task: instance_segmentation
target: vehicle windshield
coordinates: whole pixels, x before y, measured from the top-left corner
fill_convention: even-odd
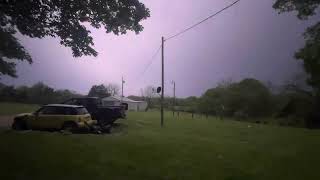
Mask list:
[[[81,108],[76,108],[77,114],[79,115],[88,114],[88,112],[86,108],[84,107],[79,107]]]

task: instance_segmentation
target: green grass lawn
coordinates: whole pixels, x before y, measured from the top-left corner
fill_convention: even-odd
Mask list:
[[[0,131],[0,158],[1,168],[0,179],[26,179],[39,180],[48,179],[57,180],[63,179],[92,180],[101,179],[124,180],[128,179],[141,180],[171,180],[184,179],[206,180],[210,179],[235,180],[315,180],[320,179],[319,167],[320,157],[320,131],[253,124],[225,120],[198,118],[192,120],[189,115],[173,119],[170,112],[166,114],[165,127],[160,129],[159,112],[138,113],[130,112],[127,120],[118,121],[122,124],[110,135],[63,135],[59,133],[33,132],[15,132],[7,130]]]
[[[0,115],[13,115],[21,113],[32,112],[39,108],[39,105],[28,104],[12,103],[0,102]]]

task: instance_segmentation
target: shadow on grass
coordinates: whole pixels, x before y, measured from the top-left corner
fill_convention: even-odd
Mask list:
[[[110,134],[127,134],[128,132],[128,126],[127,124],[119,123],[114,123],[112,126]]]
[[[82,134],[95,134],[100,135],[117,134],[115,135],[122,134],[127,134],[128,130],[128,125],[120,123],[114,123],[114,124],[110,126],[109,130],[99,131],[101,132],[95,131],[97,130],[86,131],[72,132],[60,130],[47,130],[42,129],[30,130],[25,130],[17,131],[10,128],[0,128],[0,134],[6,134],[14,132],[22,134],[34,132],[54,133],[58,133],[63,135]]]

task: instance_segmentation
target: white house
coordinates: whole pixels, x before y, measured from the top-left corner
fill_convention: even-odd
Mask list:
[[[122,98],[122,101],[120,96],[110,96],[102,99],[102,104],[105,106],[118,106],[122,104],[120,103],[127,104],[128,106],[128,110],[131,111],[144,111],[146,110],[148,105],[147,102],[143,101],[135,101],[125,97]]]

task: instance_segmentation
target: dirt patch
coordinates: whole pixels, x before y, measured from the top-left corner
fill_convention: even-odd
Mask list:
[[[13,116],[0,116],[0,127],[3,128],[10,128],[13,121]]]

